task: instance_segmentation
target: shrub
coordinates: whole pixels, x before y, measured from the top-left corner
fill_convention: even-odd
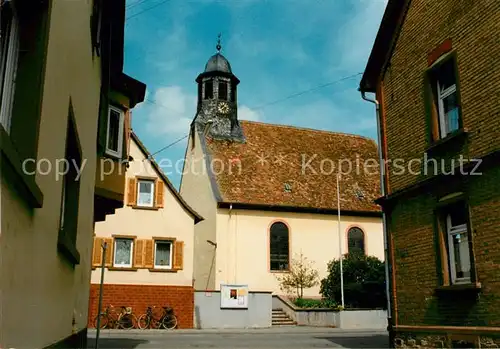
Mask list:
[[[362,254],[346,254],[343,260],[344,292],[344,296],[345,306],[351,308],[386,308],[385,277],[385,268],[384,263],[375,257]],[[328,275],[325,279],[321,280],[321,285],[320,292],[325,299],[341,303],[340,274],[340,261],[335,259],[328,263]]]

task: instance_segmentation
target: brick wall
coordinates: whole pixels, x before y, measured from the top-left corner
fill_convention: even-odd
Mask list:
[[[473,235],[474,253],[476,262],[477,278],[481,285],[479,296],[462,292],[437,293],[436,289],[440,284],[440,272],[439,255],[436,238],[434,209],[438,198],[436,194],[446,189],[431,188],[427,193],[399,200],[389,214],[389,227],[394,243],[394,250],[396,281],[396,300],[398,324],[414,326],[425,325],[450,326],[485,326],[500,327],[500,243],[500,165],[483,171],[482,175],[469,178],[466,184],[458,178],[455,183],[449,178],[445,179],[446,183],[437,184],[448,188],[452,192],[457,188],[464,191],[469,198]]]
[[[147,306],[169,306],[173,308],[178,320],[178,328],[193,328],[194,304],[194,288],[186,286],[167,286],[145,285],[134,285],[104,284],[102,305],[104,309],[109,304],[118,307],[123,305],[131,307],[135,315],[138,317],[146,311]],[[99,298],[99,284],[91,284],[89,304],[89,312],[88,327],[95,327],[94,321],[97,315],[97,311]]]
[[[390,159],[406,159],[405,163],[414,158],[421,159],[426,149],[431,145],[429,137],[431,130],[426,114],[424,99],[424,74],[428,66],[428,55],[446,40],[451,39],[452,47],[457,53],[458,75],[464,127],[469,129],[468,140],[462,152],[465,157],[478,157],[500,147],[500,65],[497,60],[500,55],[500,1],[488,0],[462,0],[450,1],[420,0],[412,1],[388,68],[384,76],[384,94],[385,98],[388,154]],[[390,175],[390,189],[394,192],[423,178],[407,173],[403,175]],[[399,171],[393,166],[389,166],[389,172]]]

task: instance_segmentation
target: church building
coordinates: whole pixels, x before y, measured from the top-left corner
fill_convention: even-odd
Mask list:
[[[293,259],[301,253],[311,261],[322,279],[327,275],[327,263],[341,254],[357,250],[384,260],[383,230],[381,208],[373,202],[380,194],[377,148],[375,141],[362,136],[282,125],[238,120],[238,87],[240,80],[233,74],[230,63],[221,53],[219,43],[216,54],[207,61],[204,71],[197,77],[198,94],[197,111],[191,126],[180,190],[182,198],[205,219],[194,226],[194,286],[196,290],[219,290],[221,284],[247,284],[250,291],[269,291],[283,296],[277,277],[288,272]],[[304,291],[306,297],[319,297],[319,286]],[[342,172],[338,184],[341,199],[337,199],[337,173],[340,167]],[[338,202],[340,202],[340,232],[338,222]]]

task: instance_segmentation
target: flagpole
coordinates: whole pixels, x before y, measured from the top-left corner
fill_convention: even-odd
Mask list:
[[[340,177],[340,173],[338,173],[337,176],[337,201],[338,221],[338,225],[339,245],[339,249],[340,255],[339,259],[340,263],[340,271],[341,293],[341,304],[343,309],[344,307],[344,295],[343,264],[343,248],[342,250],[343,242],[341,230],[341,225],[340,204],[340,189],[339,191],[340,185],[339,186]]]

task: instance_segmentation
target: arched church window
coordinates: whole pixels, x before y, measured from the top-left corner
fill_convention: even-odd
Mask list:
[[[218,86],[218,99],[221,100],[228,100],[228,85],[226,81],[219,81]]]
[[[276,222],[271,225],[270,230],[270,271],[284,271],[289,270],[289,230],[287,225],[282,222]]]
[[[349,229],[348,234],[348,253],[360,253],[365,254],[365,248],[364,233],[361,229],[357,227],[354,227]]]
[[[204,99],[213,99],[213,82],[212,80],[208,80],[204,82]]]

